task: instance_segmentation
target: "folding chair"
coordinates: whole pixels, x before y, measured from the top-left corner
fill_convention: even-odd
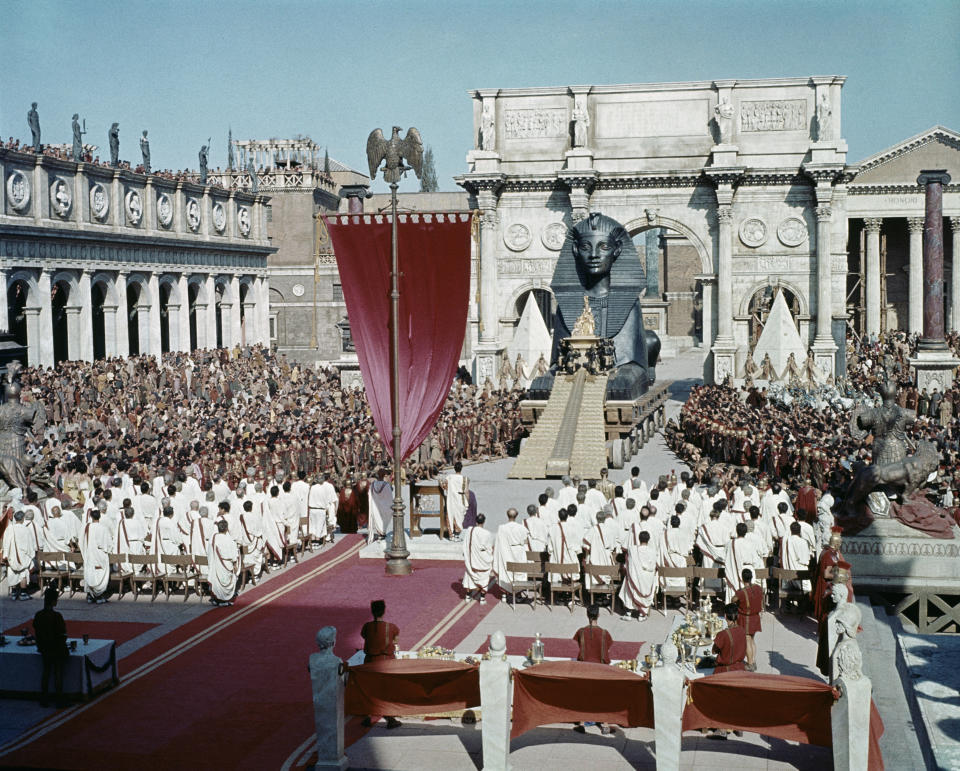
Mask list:
[[[666,602],[667,596],[683,597],[688,608],[691,603],[690,594],[694,568],[692,567],[677,568],[665,566],[659,566],[658,573],[661,578],[684,578],[684,588],[673,588],[661,587],[661,592],[663,613],[666,615]]]
[[[64,579],[69,580],[70,573],[69,569],[61,568],[60,564],[65,560],[64,553],[56,551],[38,551],[36,557],[38,561],[40,589],[44,590],[44,580],[47,580],[51,584],[56,580],[58,592],[62,592]]]
[[[528,577],[524,580],[516,580],[511,582],[512,605],[515,610],[517,592],[530,591],[534,593],[531,607],[535,607],[542,588],[543,576],[543,565],[539,562],[507,562],[507,570],[511,573],[523,573]]]
[[[548,577],[548,588],[550,596],[550,605],[552,609],[557,593],[571,593],[571,607],[575,598],[582,590],[582,584],[580,580],[580,563],[560,563],[546,562],[543,567]],[[552,576],[556,574],[563,575],[570,575],[572,579],[566,580],[554,581]]]
[[[610,597],[609,613],[613,613],[617,595],[621,585],[621,570],[619,565],[609,566],[601,566],[586,564],[584,568],[585,574],[597,580],[591,588],[587,589],[588,604],[595,604],[595,595],[605,595]],[[600,580],[604,578],[609,579],[608,584]]]
[[[146,555],[128,554],[126,561],[130,563],[133,571],[131,582],[134,592],[134,602],[138,598],[145,583],[151,583],[152,596],[152,600],[155,599],[157,589],[156,574],[156,557],[153,555]]]
[[[108,583],[116,580],[117,584],[119,598],[122,598],[124,593],[123,589],[125,581],[129,583],[130,591],[134,591],[133,578],[133,570],[123,570],[123,563],[128,563],[127,554],[110,554],[109,559],[110,565],[116,569],[111,574]]]

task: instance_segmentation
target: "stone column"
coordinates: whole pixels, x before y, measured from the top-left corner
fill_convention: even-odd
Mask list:
[[[179,329],[178,335],[179,343],[179,347],[174,349],[171,344],[171,349],[187,352],[191,351],[190,326],[190,306],[189,297],[188,274],[182,272],[177,279],[178,292],[181,300],[177,321]],[[170,317],[172,320],[174,317],[171,310]]]
[[[909,238],[909,333],[914,334],[923,333],[924,301],[925,297],[924,286],[924,277],[925,267],[923,257],[923,240],[924,218],[908,218]],[[941,298],[942,296],[942,280],[941,282]]]
[[[81,337],[91,337],[89,328],[81,335],[80,324],[81,306],[75,305],[64,307],[66,317],[68,341],[68,359],[71,361],[77,361],[82,359],[81,348]]]
[[[117,344],[118,306],[105,303],[102,307],[104,323],[104,357],[113,357],[118,355]]]
[[[40,348],[40,324],[39,320],[41,313],[41,308],[37,307],[24,307],[24,313],[26,322],[27,334],[27,343],[28,365],[32,367],[43,366],[48,366],[42,359]],[[49,332],[45,337],[49,340],[52,338]]]
[[[252,286],[248,291],[247,296],[242,304],[242,322],[241,326],[242,340],[243,345],[249,346],[259,342],[259,322],[257,310],[257,304],[251,296],[256,296],[255,290]]]
[[[833,338],[832,322],[833,310],[832,285],[832,251],[831,247],[832,209],[830,205],[821,204],[816,207],[817,227],[817,306],[815,339],[812,347],[817,367],[826,375],[832,375],[835,370],[835,354],[837,347]]]
[[[7,271],[4,269],[0,269],[0,335],[9,332],[8,292],[7,281]],[[0,175],[0,183],[4,180]]]
[[[230,317],[230,326],[231,348],[241,342],[241,314],[240,287],[239,276],[233,275],[230,280],[231,292],[233,300]]]
[[[217,347],[216,326],[216,292],[215,279],[213,275],[208,274],[205,279],[205,292],[207,300],[206,313],[203,321],[206,331],[205,335],[206,347],[212,349]],[[200,323],[199,311],[198,313],[198,327]]]
[[[150,303],[141,297],[136,306],[137,315],[139,350],[139,355],[147,355],[152,353],[151,348],[151,308]]]
[[[949,328],[953,331],[960,331],[960,217],[955,216],[950,218],[952,233],[952,244],[953,248],[951,292],[950,301],[950,319]]]
[[[718,289],[717,293],[718,305],[718,338],[725,341],[733,339],[732,260],[732,221],[733,217],[732,206],[728,205],[721,205],[717,211],[718,233]]]
[[[211,347],[207,341],[207,321],[208,307],[206,303],[195,302],[193,307],[196,315],[197,343],[197,348],[200,349]]]
[[[79,163],[74,177],[73,204],[73,209],[71,213],[71,219],[77,222],[78,229],[84,229],[86,223],[84,215],[89,206],[88,186],[86,180],[86,175],[84,171],[84,163]]]
[[[122,357],[129,357],[129,323],[127,293],[127,285],[128,271],[118,271],[114,281],[114,286],[117,298],[117,309],[115,331],[116,346],[115,355]]]
[[[261,312],[261,330],[260,334],[263,344],[269,346],[271,342],[270,331],[269,276],[263,276],[261,280],[261,296],[260,300]]]
[[[659,298],[660,292],[659,267],[659,244],[661,232],[659,228],[653,228],[645,232],[645,255],[646,281],[646,296]]]
[[[497,274],[496,243],[499,232],[499,215],[494,201],[491,208],[485,209],[481,215],[480,296],[479,318],[480,322],[480,341],[488,343],[496,342],[498,329],[497,300]]]
[[[505,660],[506,646],[503,631],[497,631],[490,636],[490,659],[481,661],[479,674],[480,682],[482,719],[482,751],[483,769],[491,771],[506,771],[511,767],[509,761],[510,745],[511,697],[511,684],[510,679],[511,665]]]
[[[232,339],[232,315],[233,303],[224,299],[220,305],[220,315],[222,342],[222,348],[230,348],[236,343]]]
[[[168,301],[167,308],[168,342],[168,347],[170,352],[181,351],[181,331],[179,323],[181,304]]]
[[[148,352],[159,360],[162,355],[162,347],[159,281],[158,273],[153,272],[149,274],[148,283],[149,305],[149,344]],[[142,347],[145,339],[141,336],[140,342]]]
[[[347,199],[347,214],[362,214],[364,210],[364,200],[369,194],[368,186],[364,185],[344,185],[340,191],[340,196]]]
[[[860,676],[843,676],[834,684],[840,692],[840,697],[831,709],[831,725],[834,769],[846,771],[868,771],[872,683],[867,677]]]
[[[94,353],[91,276],[89,271],[85,269],[80,271],[79,284],[79,303],[80,309],[78,334],[79,338],[79,358],[85,361],[93,361]]]
[[[37,344],[38,359],[40,366],[47,367],[54,365],[53,331],[51,293],[51,282],[52,274],[49,269],[43,268],[40,272],[38,280],[38,292],[40,300],[39,316],[37,322],[36,338],[31,336],[31,340],[36,339]]]
[[[156,206],[156,194],[153,184],[153,177],[147,176],[145,181],[143,221],[144,228],[148,234],[155,231],[157,227]]]
[[[866,331],[867,335],[876,337],[880,333],[881,317],[881,305],[880,246],[880,232],[883,220],[879,218],[868,218],[863,221],[866,234],[866,272],[865,279]]]
[[[32,190],[32,205],[34,220],[35,224],[39,226],[45,214],[50,216],[49,191],[48,187],[45,183],[45,175],[42,168],[44,156],[41,154],[36,156],[33,171]]]
[[[116,168],[113,172],[113,176],[111,184],[111,208],[108,213],[108,217],[112,225],[116,227],[120,227],[125,224],[125,205],[123,200],[122,189],[120,182],[120,170]]]

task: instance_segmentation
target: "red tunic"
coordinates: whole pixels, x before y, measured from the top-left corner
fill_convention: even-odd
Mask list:
[[[346,488],[340,491],[337,512],[337,519],[341,532],[345,534],[352,534],[357,532],[358,526],[359,501],[357,496],[351,488]]]
[[[361,635],[364,641],[365,664],[376,660],[394,658],[394,644],[399,634],[399,630],[396,625],[382,620],[373,620],[364,624],[361,631]]]
[[[823,598],[830,595],[830,581],[825,577],[824,572],[827,567],[835,567],[842,559],[840,552],[828,546],[822,551],[818,560],[816,580],[812,588],[811,595],[814,617],[819,621],[830,610],[823,604]]]
[[[799,517],[806,522],[811,522],[816,519],[817,511],[817,505],[816,492],[813,487],[805,485],[798,490],[795,508]]]
[[[742,627],[747,635],[754,635],[761,631],[762,593],[761,587],[756,584],[749,584],[737,591],[734,596],[734,601],[739,607],[738,626]]]
[[[581,628],[574,634],[573,638],[579,645],[578,661],[610,664],[609,650],[613,642],[610,633],[597,626],[586,626]]]
[[[745,671],[746,643],[746,632],[741,626],[733,625],[719,632],[714,641],[713,650],[717,658],[717,665],[714,670],[714,674],[729,671]]]

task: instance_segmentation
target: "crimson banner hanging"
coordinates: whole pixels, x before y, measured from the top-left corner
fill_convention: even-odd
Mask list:
[[[471,214],[400,214],[398,218],[399,302],[399,422],[401,430],[401,461],[407,458],[426,438],[439,416],[457,368],[466,328],[470,277]],[[393,456],[390,375],[391,217],[380,215],[332,215],[325,218],[334,247],[352,335],[374,421],[389,454]]]

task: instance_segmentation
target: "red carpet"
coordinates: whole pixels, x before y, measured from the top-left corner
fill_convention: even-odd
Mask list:
[[[449,562],[419,562],[410,577],[386,577],[380,560],[359,560],[356,553],[360,538],[343,538],[334,549],[298,565],[279,578],[244,594],[233,608],[211,611],[123,659],[121,685],[89,704],[63,710],[40,727],[29,732],[0,756],[0,765],[21,765],[30,767],[135,769],[185,767],[201,762],[220,768],[276,768],[313,733],[313,713],[306,664],[318,627],[331,624],[340,630],[335,652],[346,659],[360,645],[359,628],[369,617],[369,600],[382,597],[387,603],[387,617],[401,628],[401,647],[416,647],[444,618],[451,623],[466,606],[449,588],[461,575],[463,566]]]
[[[83,620],[66,620],[68,637],[77,638],[87,634],[93,639],[101,639],[114,640],[119,645],[133,639],[159,625],[155,623]],[[22,629],[26,628],[33,635],[32,621],[5,630],[6,636],[19,637]]]
[[[568,639],[542,637],[546,656],[575,659],[578,654],[578,647],[575,641]],[[629,642],[615,641],[610,649],[610,658],[614,660],[631,659],[635,658],[645,642]],[[516,637],[506,636],[506,651],[508,655],[526,655],[534,640],[534,637]],[[490,642],[486,640],[476,652],[483,653],[487,652]]]

